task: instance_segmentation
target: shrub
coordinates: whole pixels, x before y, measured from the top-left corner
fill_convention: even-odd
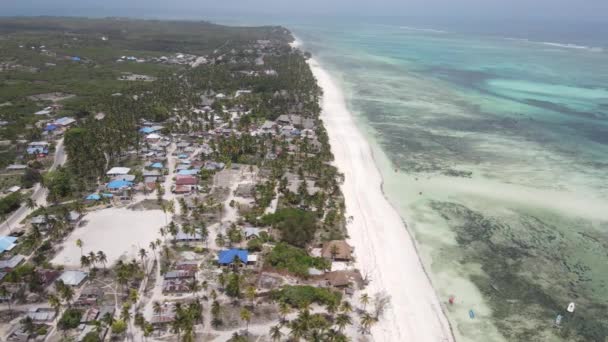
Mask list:
[[[289,271],[289,272],[302,277],[308,276],[308,268],[329,269],[331,265],[329,261],[323,258],[312,257],[307,254],[305,250],[282,243],[278,243],[268,255],[266,259],[267,264],[272,267]]]
[[[58,327],[63,330],[72,329],[79,326],[82,314],[80,310],[69,308],[64,313],[58,323]]]
[[[263,242],[259,239],[257,238],[255,238],[247,242],[247,249],[252,252],[257,251],[261,251],[262,249]]]
[[[20,193],[16,192],[15,192],[1,199],[0,200],[0,214],[7,214],[19,208],[23,199],[22,195]]]
[[[262,222],[266,224],[270,224],[281,231],[281,240],[298,247],[304,247],[313,240],[317,227],[316,224],[316,219],[313,213],[303,210],[295,208],[284,208],[271,215],[267,215],[262,218]]]
[[[112,334],[119,335],[125,332],[127,328],[127,327],[126,323],[122,320],[117,320],[112,324],[111,328]]]
[[[316,303],[320,305],[334,304],[337,305],[341,302],[342,296],[340,292],[331,290],[327,288],[319,288],[307,285],[291,286],[288,285],[283,287],[282,289],[271,292],[271,297],[277,301],[282,301],[294,307],[301,307],[305,303],[309,304]]]

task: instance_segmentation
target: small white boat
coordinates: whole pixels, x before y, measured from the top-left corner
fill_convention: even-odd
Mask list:
[[[575,304],[576,303],[572,302],[568,305],[567,310],[568,312],[573,313],[575,310]]]

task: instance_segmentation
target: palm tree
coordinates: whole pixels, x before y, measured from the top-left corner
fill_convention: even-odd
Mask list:
[[[372,316],[368,313],[364,313],[361,317],[360,321],[361,327],[362,332],[365,334],[369,333],[371,327],[376,321],[373,316]]]
[[[37,207],[37,205],[35,201],[30,197],[28,197],[25,204],[28,209],[33,210]]]
[[[162,306],[160,302],[158,301],[154,301],[153,304],[153,311],[155,315],[160,315],[160,314],[162,310]]]
[[[89,256],[82,255],[80,261],[82,267],[89,267],[90,269],[91,264],[91,260],[87,257]]]
[[[363,293],[360,297],[360,301],[363,305],[363,311],[365,311],[366,307],[367,303],[368,305],[370,301],[370,298],[368,294],[367,293]]]
[[[199,290],[200,292],[200,285],[197,279],[193,279],[187,284],[188,288],[192,294],[196,294]]]
[[[84,243],[83,242],[81,239],[77,239],[75,243],[76,243],[76,246],[80,248],[81,253],[81,257],[83,255],[83,251],[82,251]]]
[[[281,331],[281,326],[279,325],[275,325],[270,328],[270,336],[272,340],[273,341],[278,342],[282,338],[283,334]]]
[[[144,259],[146,258],[147,254],[146,250],[143,248],[142,247],[139,251],[139,255],[141,260],[142,269],[146,270],[145,269]]]
[[[201,238],[204,242],[205,243],[205,247],[208,248],[208,240],[209,232],[207,228],[204,224],[201,224],[200,231]]]
[[[59,312],[61,308],[61,302],[59,298],[55,295],[54,294],[50,294],[48,297],[48,303],[55,311],[56,316]]]
[[[245,308],[243,308],[240,312],[240,318],[246,322],[246,333],[248,336],[248,328],[250,321],[252,317],[252,313],[248,310]]]
[[[94,268],[97,261],[98,261],[96,256],[95,252],[91,251],[88,256],[88,258],[91,264],[92,264]]]
[[[246,288],[245,294],[246,298],[250,301],[251,306],[253,306],[256,295],[256,288],[252,286],[250,286]]]
[[[104,252],[102,251],[98,251],[97,254],[97,261],[101,262],[103,264],[104,270],[105,272],[106,268],[107,258]]]
[[[338,328],[338,329],[341,333],[346,327],[347,326],[352,324],[352,321],[349,315],[344,313],[340,313],[342,314],[338,314],[335,320],[335,323]]]
[[[285,302],[286,301],[281,301],[279,304],[279,313],[281,316],[281,321],[284,322],[286,321],[286,317],[291,311],[290,305]]]
[[[348,314],[348,313],[352,312],[352,307],[349,301],[344,300],[346,301],[343,301],[340,307],[341,311]]]
[[[151,250],[152,250],[154,255],[154,259],[156,260],[156,255],[155,251],[156,249],[156,245],[154,241],[152,241],[149,246]]]
[[[0,297],[6,299],[8,305],[9,311],[9,316],[12,317],[12,309],[11,305],[12,299],[12,294],[7,290],[6,286],[2,285],[1,287],[0,285]]]

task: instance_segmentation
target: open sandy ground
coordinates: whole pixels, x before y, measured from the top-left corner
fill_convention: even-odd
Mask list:
[[[364,274],[368,274],[371,281],[367,292],[371,295],[378,292],[385,292],[391,296],[391,307],[371,330],[374,341],[454,341],[448,321],[430,281],[422,266],[413,241],[406,228],[402,219],[385,197],[382,191],[382,178],[376,166],[370,146],[356,125],[352,116],[347,110],[343,94],[328,74],[313,58],[309,63],[319,84],[323,88],[324,94],[322,101],[322,119],[328,132],[330,142],[336,165],[345,176],[345,181],[342,187],[345,197],[347,215],[353,218],[348,226],[349,240],[354,247],[358,267]]]
[[[83,241],[83,253],[87,254],[91,251],[97,252],[101,250],[106,254],[108,267],[124,256],[138,259],[138,252],[140,248],[148,249],[150,242],[160,238],[160,227],[165,226],[165,214],[159,210],[134,211],[126,208],[110,208],[87,214],[84,219],[89,222],[85,226],[77,228],[73,232],[63,244],[63,250],[53,259],[51,263],[64,265],[70,267],[80,267],[81,250],[75,245],[78,238]]]

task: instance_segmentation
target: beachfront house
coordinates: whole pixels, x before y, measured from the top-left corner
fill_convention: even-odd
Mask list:
[[[344,240],[334,240],[324,243],[321,252],[322,257],[329,260],[336,261],[352,261],[352,254],[353,248]]]

